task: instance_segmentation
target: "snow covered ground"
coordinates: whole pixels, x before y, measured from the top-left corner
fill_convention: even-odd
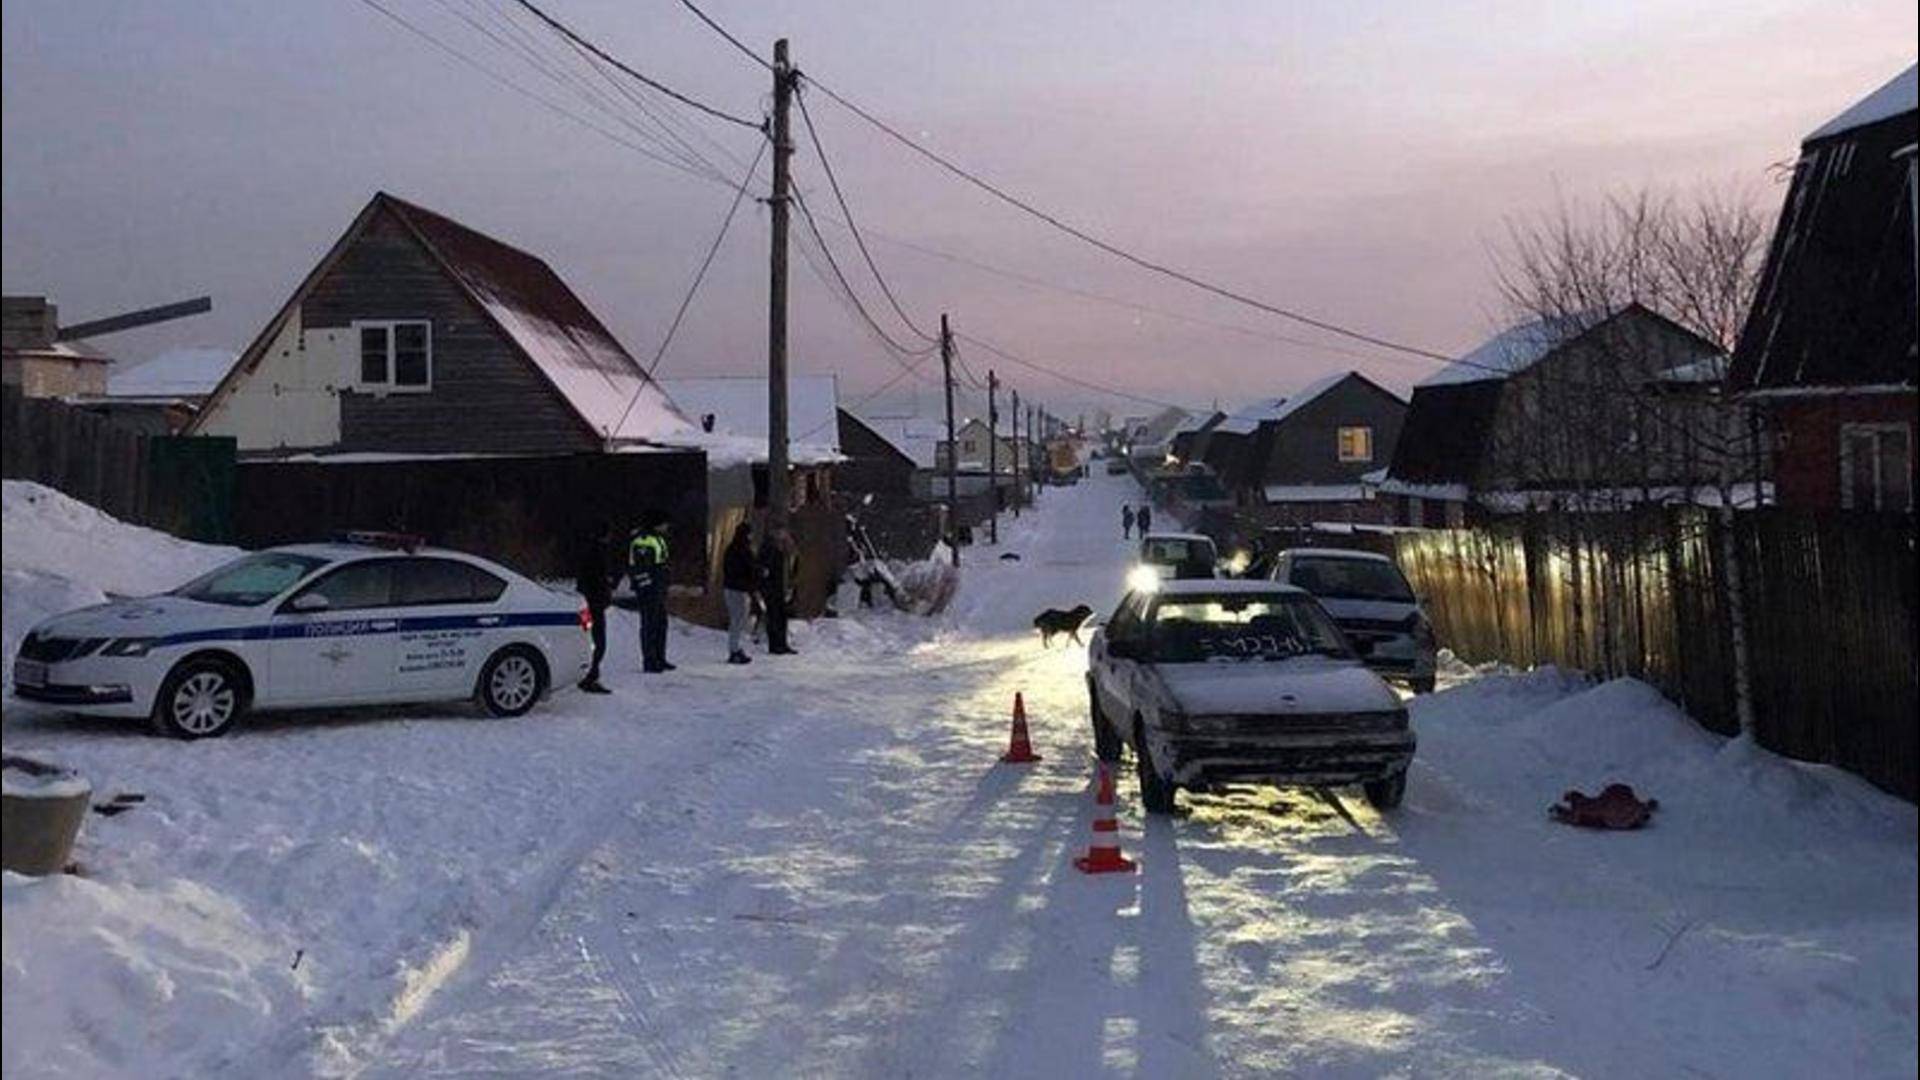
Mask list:
[[[521,721],[485,721],[458,709],[264,718],[226,739],[186,745],[5,702],[4,746],[77,765],[102,797],[138,790],[149,800],[117,818],[90,817],[80,847],[81,877],[4,880],[4,1072],[10,1076],[338,1075],[847,1076],[1912,1075],[1916,1064],[1916,811],[1848,777],[1705,734],[1641,684],[1452,669],[1449,688],[1412,704],[1421,741],[1405,809],[1383,820],[1356,797],[1331,806],[1302,791],[1185,799],[1185,816],[1144,824],[1130,781],[1122,784],[1122,841],[1140,874],[1086,879],[1069,865],[1085,842],[1090,757],[1080,649],[1041,650],[1028,622],[1042,606],[1111,605],[1126,555],[1116,521],[1129,481],[1104,477],[1044,495],[998,547],[968,550],[961,593],[940,620],[869,614],[797,628],[799,656],[728,668],[718,635],[677,627],[671,647],[680,672],[642,679],[626,614],[617,612],[610,698],[566,694]],[[122,526],[28,484],[5,489],[6,648],[45,609],[177,581],[228,554]],[[1550,823],[1543,810],[1563,791],[1619,779],[1662,801],[1651,830],[1594,834]],[[996,764],[1014,691],[1024,692],[1042,764],[1017,769]]]

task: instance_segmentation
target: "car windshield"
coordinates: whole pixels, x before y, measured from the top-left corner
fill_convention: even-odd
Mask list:
[[[1311,598],[1292,594],[1220,594],[1164,597],[1156,607],[1151,635],[1153,660],[1162,663],[1192,663],[1222,661],[1283,660],[1304,655],[1323,655],[1349,659],[1351,654],[1339,632]]]
[[[1296,558],[1292,560],[1290,582],[1322,598],[1401,602],[1411,603],[1414,598],[1412,590],[1396,565],[1384,560],[1323,557]]]
[[[1216,558],[1211,542],[1184,538],[1157,538],[1149,538],[1143,545],[1141,555],[1142,561],[1150,564],[1175,566],[1191,563],[1203,563],[1210,567]]]
[[[272,599],[325,564],[326,559],[282,552],[265,552],[247,556],[222,566],[173,590],[171,595],[202,602],[232,606],[254,606]]]

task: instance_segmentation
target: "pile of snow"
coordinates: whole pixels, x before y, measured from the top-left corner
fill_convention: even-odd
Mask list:
[[[205,397],[211,393],[232,367],[238,356],[232,350],[215,347],[182,347],[167,350],[149,359],[109,374],[107,394],[114,397]]]

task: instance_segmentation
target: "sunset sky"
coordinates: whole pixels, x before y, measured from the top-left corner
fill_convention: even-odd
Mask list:
[[[942,153],[1043,208],[1134,251],[1271,302],[1444,353],[1464,351],[1499,319],[1487,259],[1509,220],[1635,188],[1737,187],[1772,211],[1784,191],[1768,167],[1792,159],[1800,137],[1914,61],[1917,27],[1911,0],[1766,0],[1723,4],[1320,3],[711,2],[702,6],[760,53],[785,34],[798,67]],[[375,190],[387,189],[545,257],[643,362],[650,359],[727,207],[731,192],[647,159],[502,87],[356,0],[304,3],[9,0],[3,11],[4,290],[50,295],[69,322],[209,292],[212,314],[98,342],[131,361],[178,343],[243,347]],[[1089,380],[1191,405],[1281,394],[1333,368],[1356,368],[1402,390],[1436,365],[1359,346],[1195,292],[1116,261],[958,183],[813,90],[806,102],[883,272],[923,326],[950,311],[958,328]],[[761,115],[770,78],[671,0],[548,0],[543,6],[645,73],[731,112]],[[671,375],[764,370],[768,211],[744,206],[661,369]],[[843,400],[874,389],[900,370],[825,289],[796,249],[792,317],[796,370],[840,373]],[[488,37],[512,0],[380,0],[472,59],[585,115],[587,106]],[[1099,396],[999,361],[1003,377],[1066,411]],[[795,178],[818,213],[833,199],[798,115]],[[1158,310],[1146,312],[1000,276],[917,247]],[[689,120],[736,157],[751,158],[757,135],[713,121]],[[892,331],[905,335],[862,269],[854,282]],[[827,238],[850,275],[860,260],[846,233],[828,224]],[[881,401],[911,399],[911,378]]]

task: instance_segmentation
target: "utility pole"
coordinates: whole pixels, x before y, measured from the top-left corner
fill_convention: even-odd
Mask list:
[[[790,199],[790,158],[793,150],[788,119],[794,80],[788,57],[788,41],[782,37],[774,44],[772,140],[773,144],[772,189],[770,196],[772,236],[770,278],[769,337],[769,412],[767,470],[768,521],[770,528],[785,528],[789,519],[787,333],[787,266]],[[785,596],[784,559],[775,559],[773,588],[775,596]]]
[[[1013,514],[1016,520],[1019,518],[1025,489],[1025,479],[1021,453],[1021,410],[1018,391],[1012,389],[1012,425],[1014,483],[1013,500]],[[1028,456],[1030,459],[1032,449],[1029,441],[1028,448]]]
[[[998,423],[997,400],[998,382],[996,372],[990,368],[988,382],[988,428],[989,432],[988,447],[988,476],[990,501],[989,542],[998,545],[997,523],[1000,498],[997,468]]]
[[[957,514],[957,465],[958,449],[954,421],[952,364],[953,356],[953,341],[947,314],[943,312],[941,318],[940,347],[943,366],[947,439],[947,484],[946,499],[948,540],[953,566],[959,566]]]

